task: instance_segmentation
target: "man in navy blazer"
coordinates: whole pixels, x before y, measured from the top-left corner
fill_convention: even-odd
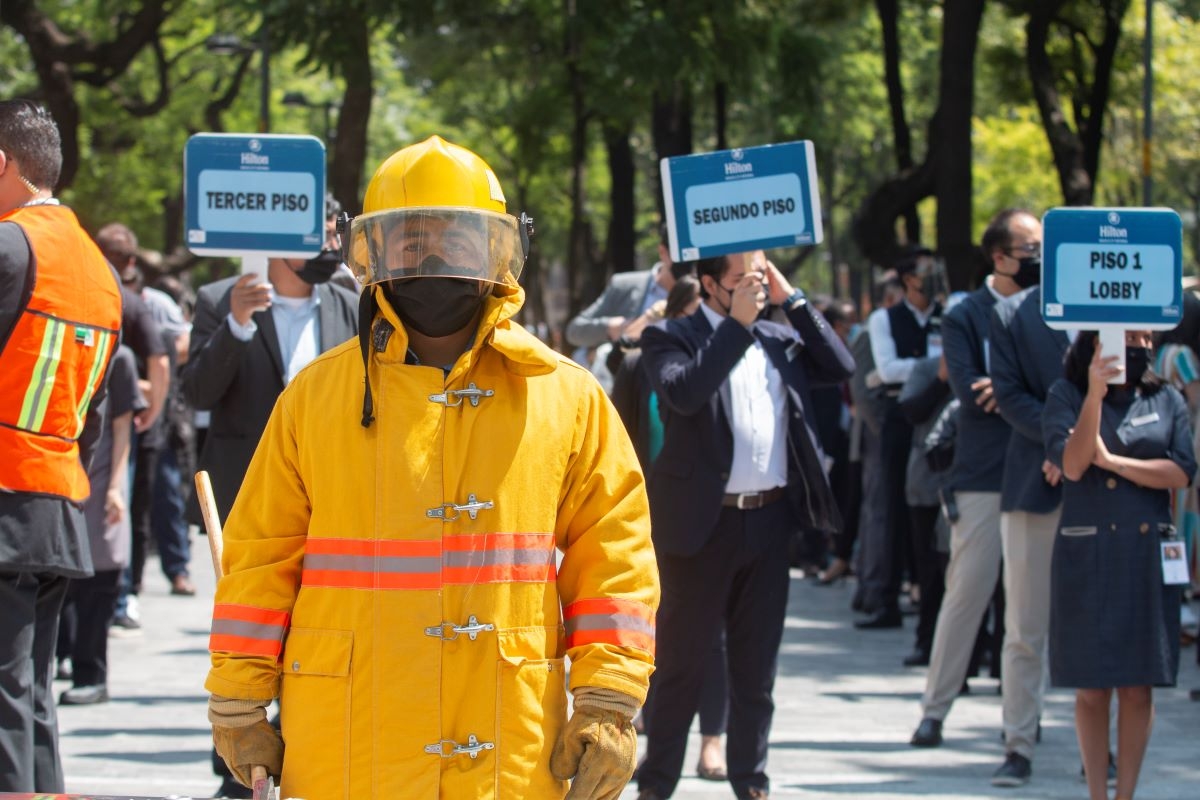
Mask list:
[[[812,425],[810,386],[844,382],[854,371],[853,357],[822,317],[759,251],[748,258],[740,254],[697,261],[703,304],[694,315],[648,328],[642,333],[642,361],[665,414],[664,443],[648,477],[653,536],[664,594],[657,618],[656,671],[652,679],[646,758],[638,773],[640,800],[670,797],[680,777],[690,724],[697,708],[705,660],[723,626],[726,632],[730,695],[727,754],[729,779],[738,798],[767,798],[766,750],[773,709],[772,693],[787,601],[789,540],[801,527],[835,531],[839,517]],[[759,319],[768,299],[784,309],[791,326]]]
[[[1061,508],[1061,472],[1046,457],[1042,436],[1042,413],[1049,388],[1063,373],[1063,359],[1071,341],[1066,332],[1051,330],[1043,320],[1041,288],[1036,287],[996,306],[991,321],[993,387],[1000,412],[1012,428],[1006,455],[1002,487],[1000,528],[1005,565],[1006,617],[1002,657],[1003,721],[1007,759],[1014,754],[1031,763],[1042,709],[1044,668],[1050,615],[1051,561]]]

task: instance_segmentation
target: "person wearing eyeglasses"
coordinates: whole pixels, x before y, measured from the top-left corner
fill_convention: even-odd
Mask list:
[[[0,609],[0,793],[60,793],[65,790],[51,682],[60,614],[71,579],[90,579],[94,571],[83,504],[93,492],[87,472],[104,426],[107,372],[120,338],[121,300],[119,278],[74,214],[52,196],[62,165],[60,134],[54,120],[41,107],[24,100],[0,100]]]

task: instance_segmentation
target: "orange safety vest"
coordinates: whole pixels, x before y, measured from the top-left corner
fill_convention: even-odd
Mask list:
[[[0,351],[0,490],[58,496],[80,503],[90,495],[89,479],[81,462],[78,444],[90,403],[104,377],[110,356],[116,344],[121,322],[121,295],[114,272],[71,210],[57,204],[20,207],[0,218],[20,225],[31,246],[32,293]]]

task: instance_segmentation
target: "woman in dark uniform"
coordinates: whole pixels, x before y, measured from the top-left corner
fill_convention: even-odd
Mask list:
[[[1067,355],[1065,376],[1050,389],[1042,419],[1047,455],[1065,474],[1063,512],[1053,552],[1050,641],[1050,666],[1053,685],[1076,688],[1075,722],[1091,800],[1106,800],[1110,699],[1115,688],[1119,706],[1116,799],[1132,798],[1150,733],[1153,713],[1151,686],[1174,686],[1179,662],[1180,587],[1163,585],[1160,545],[1162,539],[1174,536],[1169,491],[1188,485],[1196,469],[1186,405],[1181,395],[1146,369],[1152,361],[1149,331],[1126,332],[1126,383],[1110,386],[1107,381],[1120,375],[1115,356],[1104,356],[1094,332],[1082,332]]]

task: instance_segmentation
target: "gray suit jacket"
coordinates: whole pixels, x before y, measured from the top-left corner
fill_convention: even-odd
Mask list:
[[[566,340],[575,347],[594,347],[609,341],[607,326],[610,318],[623,317],[630,319],[638,315],[644,301],[653,270],[636,271],[615,273],[598,299],[569,322],[566,329]]]
[[[284,366],[271,310],[256,312],[252,317],[258,328],[249,342],[236,339],[227,323],[231,289],[239,276],[205,285],[198,290],[188,361],[179,372],[185,397],[196,409],[212,411],[209,429],[199,460],[198,469],[209,470],[220,518],[224,521],[233,503],[276,400],[284,387]],[[318,310],[321,353],[357,335],[358,296],[332,282],[315,286],[320,298]],[[198,508],[193,500],[188,517],[198,523]]]
[[[1069,344],[1067,333],[1048,328],[1041,315],[1041,289],[1037,287],[1027,292],[1015,295],[996,305],[992,314],[990,334],[990,372],[993,382],[993,391],[1002,416],[1012,428],[1005,459],[1002,483],[1002,510],[1049,514],[1061,502],[1061,487],[1051,487],[1045,482],[1041,467],[1046,457],[1043,441],[1042,416],[1049,389],[1063,374],[1063,359]]]

